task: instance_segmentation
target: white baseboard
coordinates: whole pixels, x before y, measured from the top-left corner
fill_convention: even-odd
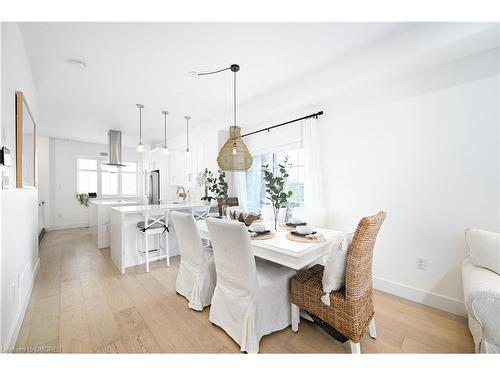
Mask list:
[[[8,349],[12,349],[14,348],[24,319],[32,292],[33,288],[38,272],[40,265],[40,258],[38,258],[33,271],[28,293],[26,293],[26,296],[22,304],[16,323],[12,331],[9,336],[8,343]]]
[[[459,300],[421,289],[413,287],[378,277],[374,277],[373,280],[374,288],[381,291],[396,295],[414,302],[423,304],[461,316],[466,316],[466,311],[464,302]]]
[[[70,224],[54,225],[50,226],[45,230],[47,231],[62,230],[66,229],[85,228],[89,227],[89,224],[87,223],[79,223],[75,224]]]

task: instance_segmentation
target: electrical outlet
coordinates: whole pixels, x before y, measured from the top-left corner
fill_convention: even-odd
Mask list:
[[[416,265],[416,269],[419,270],[427,270],[427,267],[428,259],[423,257],[418,257],[417,260]]]

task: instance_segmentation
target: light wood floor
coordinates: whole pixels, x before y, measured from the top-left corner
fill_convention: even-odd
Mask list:
[[[85,228],[48,232],[42,242],[40,251],[41,265],[17,343],[19,349],[47,346],[60,347],[62,352],[85,353],[89,352],[110,353],[239,353],[239,347],[219,328],[211,324],[208,319],[208,307],[202,313],[188,309],[186,300],[175,293],[175,281],[180,257],[172,258],[171,268],[165,268],[163,261],[154,264],[150,273],[146,274],[142,266],[127,270],[127,274],[122,277],[111,261],[108,249],[98,251]],[[386,294],[378,291],[375,295],[375,306],[378,337],[375,341],[366,334],[361,343],[362,353],[452,353],[473,352],[473,342],[463,318]],[[260,342],[261,353],[349,353],[349,348],[333,339],[312,323],[302,320],[298,333],[294,333],[288,328],[264,337]]]

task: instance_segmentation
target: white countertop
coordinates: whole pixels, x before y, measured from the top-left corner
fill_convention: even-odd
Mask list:
[[[97,205],[101,205],[106,206],[110,205],[110,206],[114,205],[133,204],[139,204],[140,202],[136,199],[115,199],[105,200],[93,199],[88,202]]]
[[[141,213],[149,211],[165,210],[170,209],[187,209],[201,207],[207,207],[203,202],[199,201],[187,201],[177,203],[171,202],[155,205],[136,205],[128,206],[112,207],[112,210],[118,211],[124,214],[128,214]]]

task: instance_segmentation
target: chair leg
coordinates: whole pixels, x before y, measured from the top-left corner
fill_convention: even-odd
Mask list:
[[[377,334],[376,333],[376,329],[375,318],[373,317],[369,324],[369,331],[370,337],[374,338],[375,339]]]
[[[148,241],[148,237],[147,233],[144,233],[144,241],[145,245],[144,247],[146,263],[146,272],[149,272],[149,250]]]
[[[356,343],[350,340],[349,341],[351,352],[353,354],[361,354],[360,342]]]
[[[140,262],[140,253],[139,238],[139,232],[140,231],[136,230],[135,238],[136,242],[136,256],[137,266]]]
[[[292,303],[291,305],[291,309],[292,331],[294,332],[298,332],[298,328],[300,320],[300,310],[299,306]]]
[[[166,264],[168,268],[170,265],[170,260],[169,241],[169,234],[167,230],[165,233],[165,242],[166,260]]]

